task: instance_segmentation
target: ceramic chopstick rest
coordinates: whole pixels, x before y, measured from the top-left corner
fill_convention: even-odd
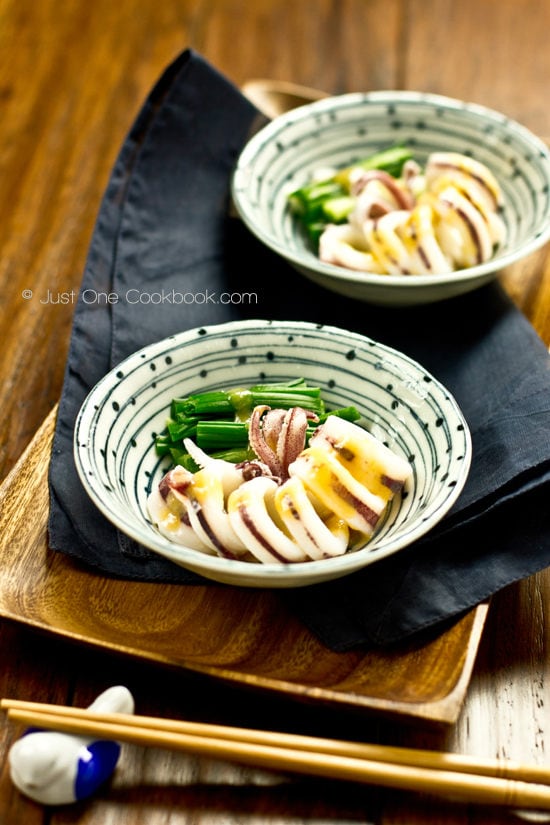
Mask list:
[[[35,801],[47,805],[69,804],[89,797],[111,776],[118,762],[121,748],[117,741],[101,740],[90,737],[30,728],[11,748],[8,756],[11,780],[21,792]],[[105,713],[134,713],[134,698],[125,686],[113,686],[100,694],[87,709],[91,711]]]

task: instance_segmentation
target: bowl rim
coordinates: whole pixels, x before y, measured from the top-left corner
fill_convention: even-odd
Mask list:
[[[495,123],[510,130],[544,160],[548,168],[547,179],[550,188],[550,146],[524,125],[501,112],[485,105],[435,93],[409,90],[375,90],[364,92],[360,91],[328,96],[297,107],[271,120],[249,139],[238,156],[231,178],[231,197],[236,210],[247,227],[268,247],[298,268],[306,269],[334,280],[363,285],[386,287],[398,287],[407,291],[420,287],[444,288],[447,284],[466,283],[491,275],[536,251],[550,239],[550,205],[548,209],[548,219],[542,229],[529,240],[514,249],[492,257],[487,261],[477,265],[445,274],[433,275],[389,275],[353,270],[323,262],[313,254],[301,254],[289,249],[272,234],[263,230],[254,220],[254,209],[250,208],[239,179],[247,179],[249,165],[265,144],[275,137],[289,125],[315,117],[324,112],[355,104],[410,102],[421,102],[458,112],[470,113]]]
[[[472,458],[472,441],[470,429],[458,402],[442,383],[417,361],[399,350],[358,333],[328,324],[311,322],[246,319],[196,327],[177,333],[144,346],[125,358],[101,378],[88,393],[79,410],[75,422],[73,440],[73,456],[78,475],[85,490],[96,506],[111,524],[148,549],[206,577],[222,581],[221,575],[227,574],[237,585],[240,578],[246,584],[246,579],[265,580],[265,585],[288,586],[298,583],[301,578],[321,581],[346,575],[409,546],[429,532],[448,512],[461,494],[469,474]],[[208,335],[199,336],[199,329],[235,336],[238,330],[255,329],[260,334],[271,331],[286,336],[291,329],[296,333],[312,331],[331,337],[344,334],[348,340],[354,340],[363,345],[376,346],[393,357],[420,370],[430,381],[430,389],[434,388],[445,397],[463,430],[465,451],[455,486],[449,489],[446,498],[428,519],[421,518],[414,529],[387,541],[379,548],[371,548],[370,542],[363,548],[337,557],[284,564],[259,564],[209,555],[170,541],[159,532],[141,527],[141,517],[133,522],[116,511],[89,479],[81,460],[81,452],[95,451],[94,439],[89,440],[86,434],[95,420],[94,406],[104,395],[119,372],[131,364],[147,365],[157,352],[161,352],[168,342],[185,344],[192,341],[208,341]]]

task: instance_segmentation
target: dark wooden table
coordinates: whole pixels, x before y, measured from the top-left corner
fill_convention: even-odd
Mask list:
[[[482,103],[505,112],[543,137],[550,136],[550,108],[548,104],[550,3],[531,0],[321,0],[162,0],[96,0],[92,3],[46,0],[0,0],[0,344],[0,479],[5,478],[60,394],[74,305],[24,300],[23,291],[67,293],[78,289],[97,210],[115,156],[146,94],[167,64],[186,46],[194,47],[238,85],[255,76],[291,80],[334,93],[368,89],[405,88],[446,94]],[[140,712],[262,727],[277,725],[284,729],[393,742],[544,763],[549,720],[546,698],[550,673],[550,577],[547,571],[500,592],[493,600],[467,698],[457,723],[444,731],[420,724],[407,726],[223,684],[203,676],[172,670],[79,644],[6,620],[0,621],[0,695],[83,706],[108,685],[123,682],[134,691]],[[19,795],[9,779],[5,754],[22,730],[0,717],[0,825],[140,825],[235,825],[247,823],[339,825],[502,824],[513,821],[507,811],[436,801],[430,797],[344,783],[292,777],[171,752],[127,746],[114,781],[92,800],[72,807],[46,809]],[[550,344],[550,261],[546,247],[500,278],[546,343]]]

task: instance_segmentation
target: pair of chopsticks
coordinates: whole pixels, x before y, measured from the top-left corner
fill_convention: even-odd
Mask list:
[[[97,713],[84,709],[3,698],[0,704],[11,720],[48,729],[135,744],[177,750],[279,771],[300,773],[445,796],[461,802],[485,803],[523,808],[550,810],[550,768],[507,761],[474,758],[463,755],[426,750],[369,744],[299,735],[119,713]]]

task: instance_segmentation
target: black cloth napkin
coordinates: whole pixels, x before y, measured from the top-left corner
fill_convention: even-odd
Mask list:
[[[300,278],[293,269],[256,241],[238,219],[231,215],[229,189],[231,172],[241,147],[263,120],[256,110],[227,79],[195,52],[186,49],[169,67],[151,92],[121,149],[99,212],[75,313],[69,354],[51,458],[49,539],[52,550],[66,553],[104,575],[157,582],[198,582],[199,578],[120,535],[96,509],[81,486],[71,457],[75,416],[88,391],[112,367],[143,345],[188,328],[247,317],[321,322],[352,329],[401,350],[420,362],[454,394],[472,430],[474,459],[467,485],[451,512],[432,533],[409,548],[339,581],[277,593],[325,644],[335,650],[392,643],[451,620],[505,586],[550,565],[550,377],[548,350],[522,314],[515,308],[497,282],[457,299],[417,308],[379,308],[342,297]],[[139,302],[135,296],[174,290],[199,296],[189,304]],[[255,293],[257,302],[225,304],[213,300],[222,292]],[[118,297],[112,304],[95,298],[110,292]]]

